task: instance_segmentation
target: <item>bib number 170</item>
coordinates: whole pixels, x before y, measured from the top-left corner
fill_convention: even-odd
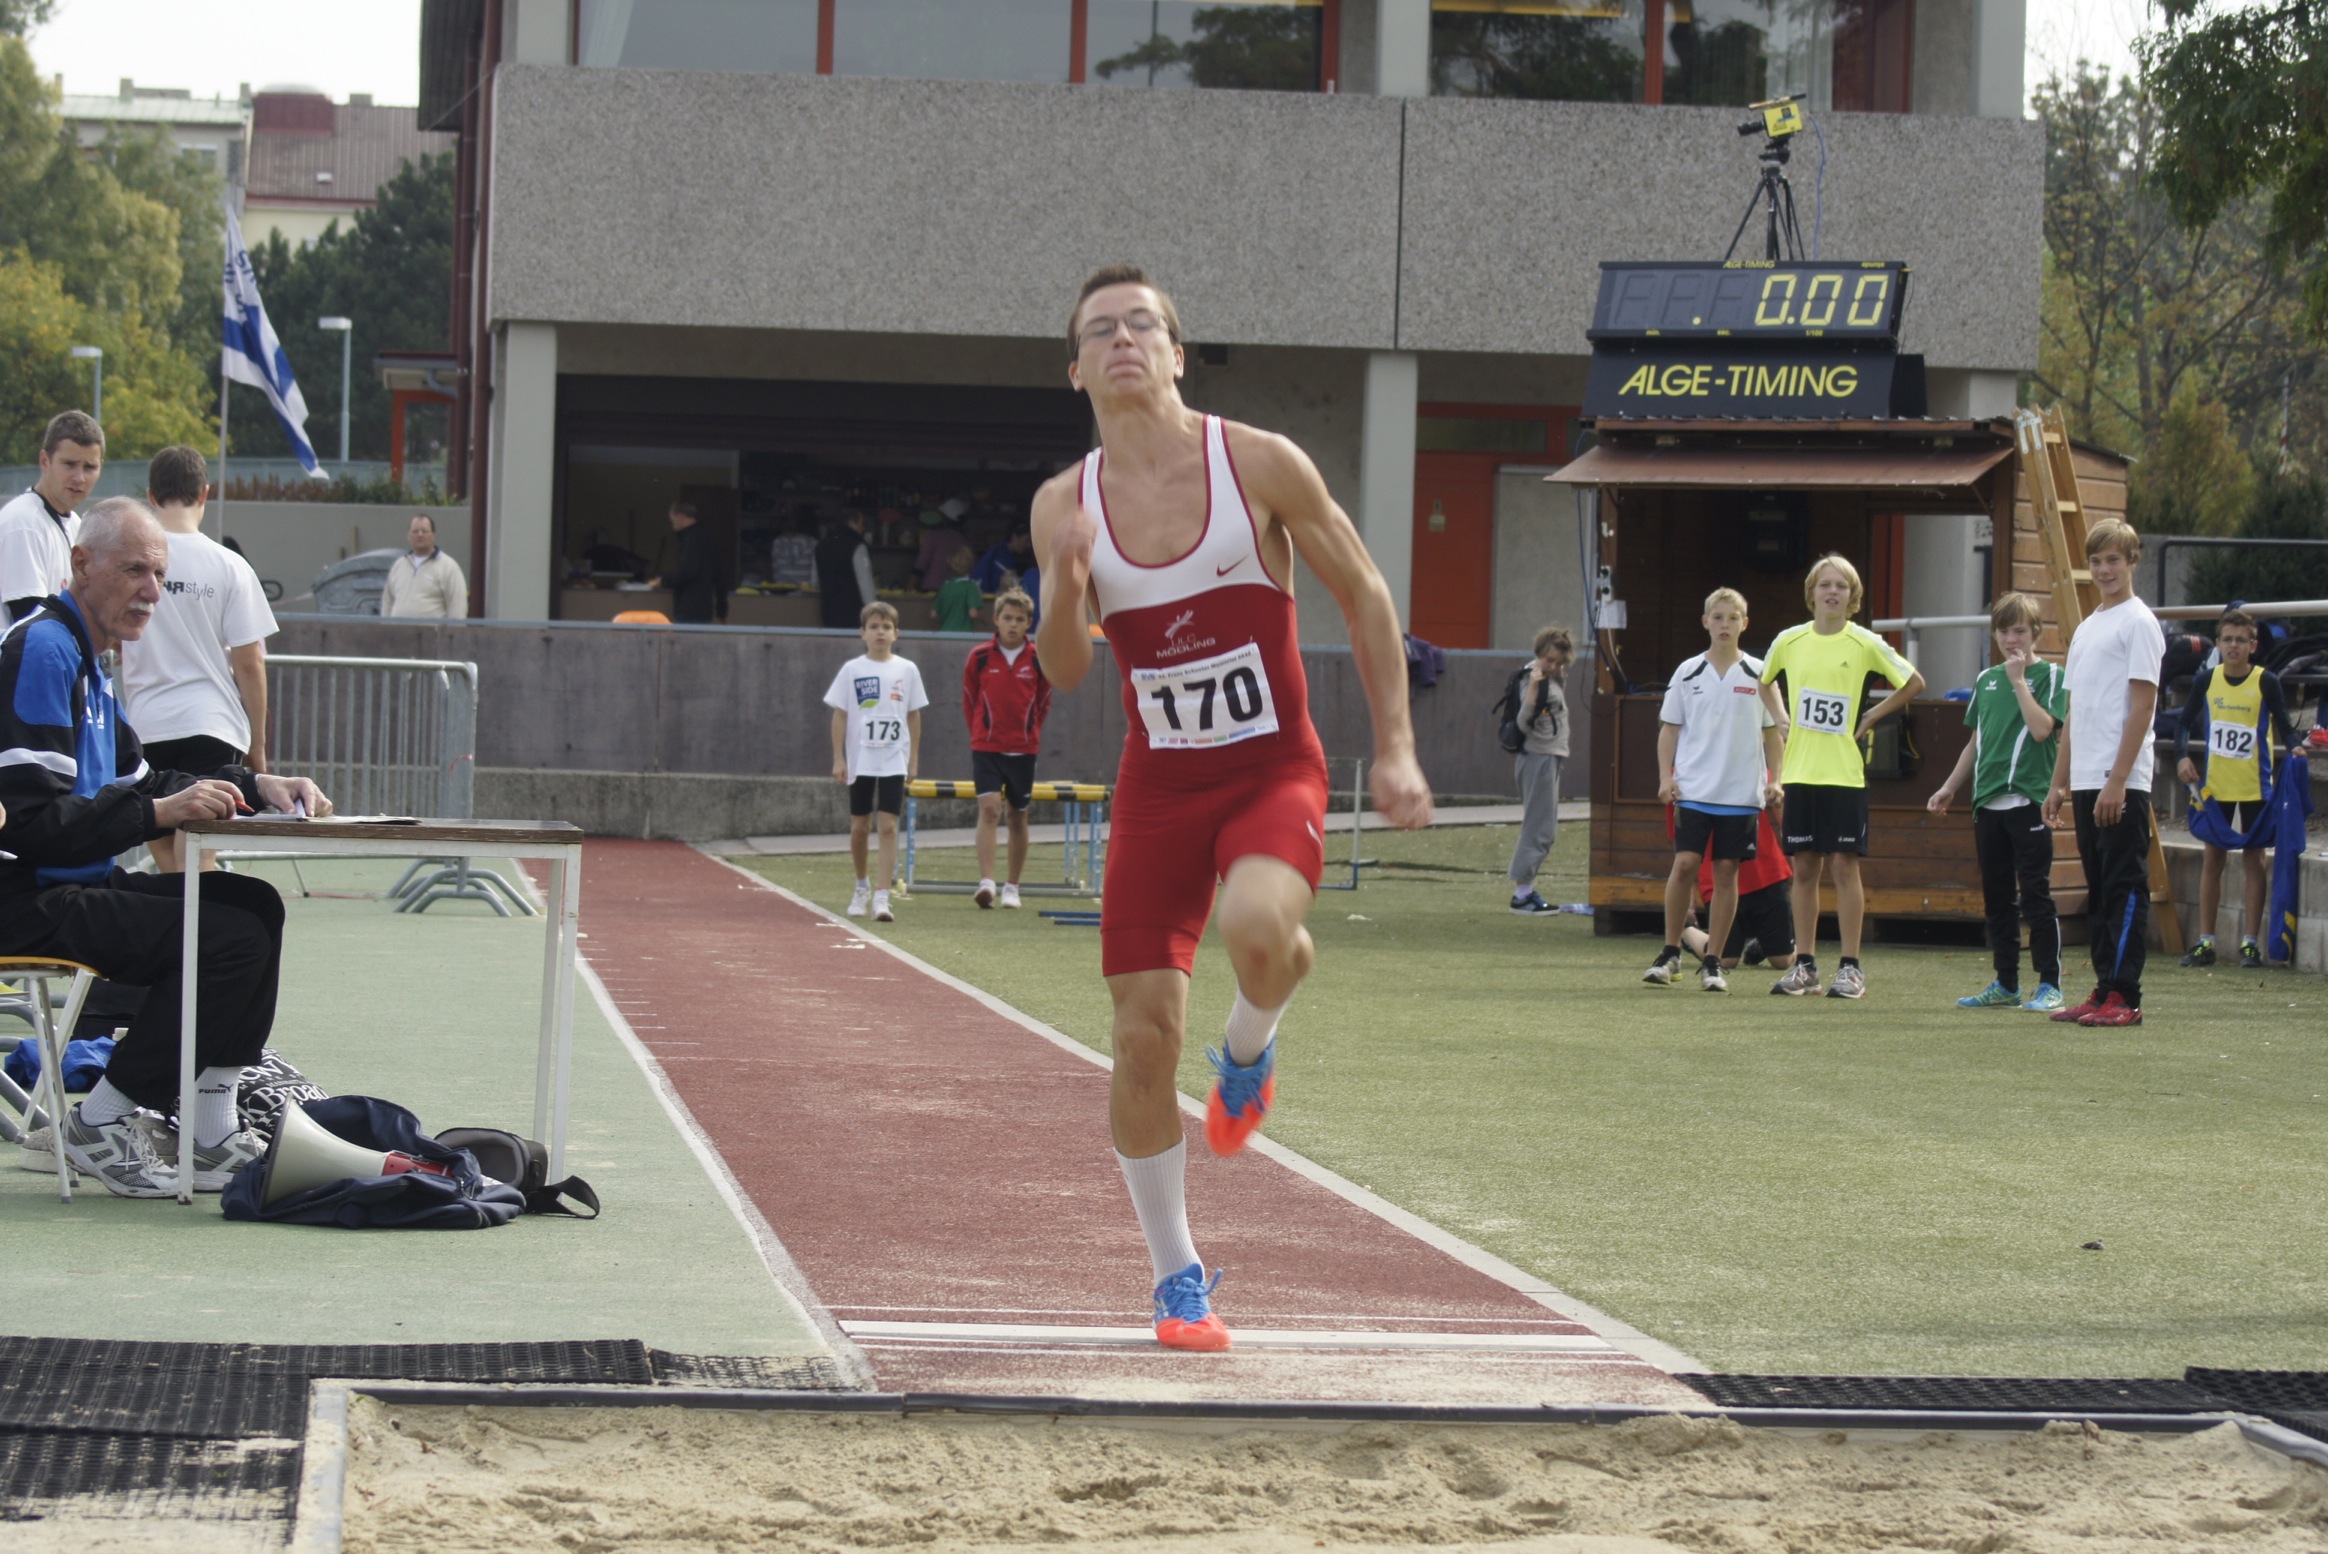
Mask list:
[[[1278,731],[1278,723],[1267,677],[1257,646],[1250,644],[1213,658],[1167,669],[1134,669],[1133,683],[1150,748],[1177,749],[1212,747]]]

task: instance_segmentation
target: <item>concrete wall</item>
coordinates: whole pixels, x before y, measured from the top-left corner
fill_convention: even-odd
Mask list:
[[[406,546],[410,517],[425,512],[435,521],[440,547],[465,563],[469,545],[470,511],[468,507],[409,507],[367,504],[234,501],[225,505],[224,532],[235,539],[262,579],[281,582],[284,596],[278,608],[296,611],[310,609],[314,578],[326,567],[360,551]],[[218,507],[214,502],[204,529],[215,537],[218,532]]]
[[[1215,343],[1581,357],[1600,259],[1718,254],[1756,177],[1752,146],[1735,135],[1736,110],[1231,92],[1100,93],[1031,85],[510,66],[498,74],[489,314],[499,320],[1052,339],[1064,304],[1091,265],[1134,255],[1173,287],[1195,338]],[[1824,252],[1907,260],[1918,271],[1908,343],[1938,366],[2017,372],[2035,366],[2042,144],[2036,126],[2016,120],[1829,115]],[[1127,169],[1169,194],[1127,200]]]
[[[833,829],[828,712],[820,700],[833,671],[859,648],[853,635],[719,628],[644,629],[542,622],[410,623],[308,616],[288,620],[272,645],[277,652],[467,660],[479,664],[479,812],[569,818],[618,833],[708,837]],[[1496,745],[1489,710],[1516,659],[1508,653],[1454,653],[1439,684],[1409,699],[1425,768],[1438,792],[1502,799],[1516,795],[1509,760]],[[1045,777],[1112,780],[1125,731],[1117,677],[1104,657],[1086,686],[1055,701],[1037,773]],[[959,705],[960,665],[976,638],[908,636],[901,650],[920,666],[933,700],[925,715],[925,775],[967,777],[971,763]],[[1370,756],[1372,726],[1347,650],[1309,647],[1310,709],[1330,757]]]
[[[2328,853],[2312,853],[2303,860],[2299,886],[2299,911],[2294,969],[2301,972],[2328,973]],[[2203,930],[2198,918],[2202,848],[2186,836],[2165,837],[2169,876],[2186,943],[2193,942]],[[2226,862],[2220,911],[2215,930],[2220,954],[2235,960],[2241,925],[2245,855],[2235,854]]]

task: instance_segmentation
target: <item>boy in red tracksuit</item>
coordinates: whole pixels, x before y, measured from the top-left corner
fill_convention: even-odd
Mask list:
[[[1020,908],[1019,882],[1030,840],[1027,813],[1043,722],[1049,710],[1052,687],[1040,668],[1029,632],[1033,617],[1032,599],[1015,586],[998,595],[993,608],[996,635],[970,651],[963,672],[963,708],[972,747],[974,785],[979,805],[976,844],[981,877],[974,899],[982,910],[998,904],[995,870],[997,827],[1007,801],[1009,808],[1008,879],[999,889],[999,904],[1006,909]]]

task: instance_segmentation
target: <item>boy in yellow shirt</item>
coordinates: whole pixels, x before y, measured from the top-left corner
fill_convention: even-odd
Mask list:
[[[1789,726],[1780,776],[1785,796],[1779,835],[1797,874],[1793,902],[1798,958],[1771,991],[1789,997],[1820,992],[1815,953],[1822,868],[1833,879],[1842,957],[1827,997],[1863,998],[1866,986],[1859,960],[1865,904],[1858,860],[1867,853],[1868,814],[1862,742],[1869,730],[1925,689],[1924,678],[1880,637],[1849,619],[1861,606],[1865,589],[1853,564],[1837,553],[1814,561],[1803,590],[1813,620],[1780,633],[1766,656],[1761,677],[1766,688],[1785,680],[1782,722]],[[1873,674],[1895,688],[1878,704],[1862,712],[1865,682]]]
[[[2246,611],[2233,609],[2220,618],[2215,636],[2220,663],[2198,673],[2177,728],[2178,777],[2195,791],[2195,806],[2216,799],[2232,834],[2246,839],[2243,851],[2244,903],[2238,963],[2245,969],[2263,969],[2264,961],[2256,936],[2264,921],[2269,828],[2265,821],[2266,776],[2274,757],[2297,746],[2278,676],[2253,664],[2258,638],[2257,622]],[[2187,968],[2216,964],[2215,934],[2228,850],[2203,837],[2198,941],[2180,962]],[[2188,751],[2194,738],[2200,752],[2196,762]]]

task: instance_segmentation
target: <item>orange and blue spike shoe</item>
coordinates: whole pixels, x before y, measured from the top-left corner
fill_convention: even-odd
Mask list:
[[[1154,1289],[1154,1328],[1158,1342],[1167,1348],[1198,1352],[1220,1352],[1231,1348],[1231,1336],[1222,1321],[1210,1310],[1209,1295],[1218,1285],[1225,1270],[1215,1270],[1208,1283],[1201,1263],[1192,1263],[1161,1281]]]
[[[1216,1155],[1227,1157],[1238,1152],[1261,1126],[1274,1100],[1275,1041],[1274,1037],[1250,1067],[1235,1065],[1224,1049],[1206,1048],[1206,1054],[1218,1077],[1207,1103],[1205,1127],[1208,1145]]]

